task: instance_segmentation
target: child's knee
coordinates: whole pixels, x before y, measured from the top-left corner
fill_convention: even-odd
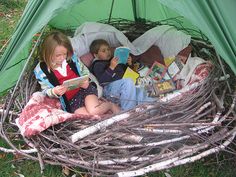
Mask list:
[[[87,110],[90,115],[98,115],[99,113],[99,107],[100,105],[99,104],[95,106],[90,106],[86,107]]]

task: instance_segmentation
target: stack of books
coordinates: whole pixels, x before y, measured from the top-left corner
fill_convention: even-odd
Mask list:
[[[159,95],[168,93],[173,91],[176,90],[175,79],[178,73],[182,70],[183,66],[182,62],[177,58],[176,57],[172,57],[170,58],[164,59],[165,63],[165,65],[162,64],[158,62],[154,62],[152,66],[149,70],[147,74],[149,76],[153,79],[153,88],[155,92],[155,96],[159,96]]]

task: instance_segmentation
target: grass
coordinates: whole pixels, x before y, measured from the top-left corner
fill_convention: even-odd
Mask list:
[[[221,159],[217,163],[217,159],[215,155],[213,155],[195,162],[195,163],[188,164],[181,166],[173,168],[172,169],[159,172],[155,172],[144,176],[146,177],[166,177],[165,173],[168,173],[172,177],[191,177],[189,176],[196,177],[234,177],[236,173],[236,167],[235,169],[236,164],[235,160],[231,159],[230,154],[220,153],[218,159]],[[64,177],[61,167],[57,166],[46,165],[43,174],[41,174],[40,169],[38,162],[33,161],[29,160],[22,161],[19,157],[9,154],[0,153],[0,164],[1,168],[0,175],[2,177],[15,177],[21,174],[27,177]],[[82,176],[78,172],[76,176]]]
[[[26,3],[26,0],[0,0],[0,35],[1,33],[0,40],[0,50],[2,47],[7,41],[11,36],[11,35],[15,28],[16,24],[20,17],[22,13]]]
[[[212,155],[206,158],[200,160],[196,162],[177,167],[159,172],[152,173],[145,176],[152,177],[166,177],[165,172],[169,174],[172,177],[187,177],[191,176],[196,177],[234,177],[236,173],[236,161],[235,156],[228,153],[220,152],[222,153]],[[24,160],[20,157],[16,155],[10,154],[5,153],[0,151],[0,166],[1,168],[0,173],[0,177],[13,177],[20,176],[20,173],[26,177],[62,177],[66,176],[62,172],[62,168],[59,166],[46,165],[43,174],[41,174],[39,164],[38,162],[30,160]],[[20,17],[26,4],[27,0],[0,0],[0,49],[3,46],[12,34],[16,25],[16,24]],[[0,140],[0,147],[7,147],[6,143],[2,140]],[[83,176],[78,173],[77,176]],[[234,149],[236,147],[231,147]]]

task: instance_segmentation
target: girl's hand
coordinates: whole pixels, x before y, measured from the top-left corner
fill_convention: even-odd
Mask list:
[[[132,58],[133,57],[129,56],[127,62],[130,67],[132,64]]]
[[[83,82],[80,87],[84,89],[88,88],[89,84],[89,80],[87,80]]]
[[[118,64],[118,58],[115,57],[111,59],[110,63],[110,67],[113,71],[115,68]]]
[[[57,86],[53,88],[53,91],[56,95],[61,96],[66,92],[68,88],[66,86],[60,85],[61,86]]]

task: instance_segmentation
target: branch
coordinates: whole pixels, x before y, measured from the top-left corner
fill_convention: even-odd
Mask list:
[[[183,159],[178,158],[180,157],[175,157],[166,161],[153,164],[137,170],[132,171],[120,172],[115,175],[118,177],[127,177],[144,175],[145,174],[153,171],[157,171],[172,167],[188,163],[193,162],[211,154],[218,152],[221,150],[226,148],[233,140],[236,134],[236,129],[235,127],[233,134],[232,132],[232,136],[227,139],[224,143],[220,145],[205,151],[197,155]]]

